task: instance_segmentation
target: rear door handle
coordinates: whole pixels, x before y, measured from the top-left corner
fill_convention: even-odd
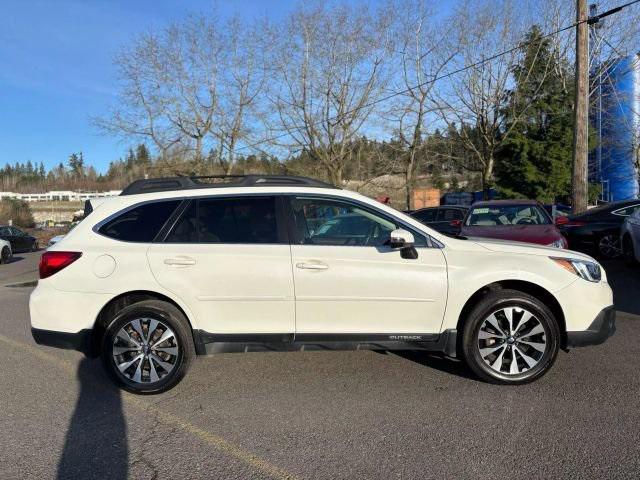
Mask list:
[[[175,258],[168,258],[164,260],[164,264],[172,266],[187,266],[194,265],[196,264],[196,260],[192,258],[186,257],[177,257]]]
[[[326,270],[330,267],[327,264],[319,262],[315,263],[309,263],[301,262],[296,264],[297,269],[319,270]]]

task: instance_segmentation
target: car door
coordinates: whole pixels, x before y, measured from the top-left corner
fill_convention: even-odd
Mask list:
[[[12,238],[15,240],[16,250],[29,250],[31,248],[28,236],[25,233],[18,229],[14,227],[9,227],[11,228]]]
[[[9,236],[8,240],[11,244],[13,251],[20,251],[25,249],[23,237],[20,231],[14,227],[8,227],[9,232]]]
[[[148,250],[148,261],[158,283],[184,300],[195,314],[197,327],[224,340],[226,335],[233,334],[239,340],[255,338],[255,334],[273,334],[280,339],[293,336],[295,325],[294,292],[290,250],[286,230],[281,219],[281,199],[276,196],[216,196],[191,200],[186,208],[162,241],[154,243]]]
[[[640,260],[640,208],[636,208],[634,212],[631,214],[627,220],[630,234],[633,242],[634,250],[636,253],[636,257]]]
[[[296,308],[296,340],[329,337],[348,340],[350,336],[389,339],[396,334],[439,333],[445,307],[447,290],[446,263],[441,249],[427,246],[427,237],[415,231],[418,259],[403,259],[400,251],[388,246],[389,233],[401,224],[398,220],[365,204],[329,197],[290,196],[291,233],[292,243],[291,247],[295,286]]]

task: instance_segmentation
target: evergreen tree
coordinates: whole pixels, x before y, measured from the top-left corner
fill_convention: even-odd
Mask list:
[[[150,166],[151,162],[151,155],[145,144],[139,144],[136,149],[135,158],[136,164],[141,166],[146,167]]]
[[[133,148],[129,148],[125,161],[125,165],[127,170],[129,171],[133,169],[133,168],[136,163],[136,156],[134,152]]]
[[[539,28],[535,25],[526,36],[527,47],[521,62],[514,67],[515,86],[510,93],[510,104],[505,114],[507,118],[507,128],[513,126],[514,131],[498,153],[496,164],[496,173],[499,188],[508,196],[522,196],[546,202],[552,202],[570,192],[571,186],[572,140],[573,135],[571,111],[572,107],[572,93],[564,88],[559,73],[570,76],[567,65],[558,61],[552,50],[550,39],[543,37]],[[526,107],[525,116],[514,119],[511,112],[522,112]]]
[[[78,154],[74,153],[70,155],[68,163],[70,171],[72,177],[76,178],[82,178],[84,175],[84,161],[82,153]]]

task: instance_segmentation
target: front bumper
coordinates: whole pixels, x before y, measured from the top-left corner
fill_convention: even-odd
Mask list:
[[[92,344],[92,330],[88,329],[84,329],[74,333],[63,332],[31,328],[31,332],[34,339],[37,344],[47,346],[58,348],[75,350],[91,356],[93,351]]]
[[[573,348],[601,344],[616,332],[615,321],[616,312],[614,306],[612,305],[603,309],[596,317],[586,330],[580,331],[567,331],[567,348]]]

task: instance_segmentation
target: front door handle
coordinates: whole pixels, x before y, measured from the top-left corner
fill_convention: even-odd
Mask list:
[[[327,264],[319,262],[309,263],[301,262],[296,264],[297,269],[319,270],[326,270],[330,267]]]
[[[187,266],[194,265],[196,264],[196,260],[192,258],[186,257],[177,257],[175,258],[168,258],[164,260],[164,264],[172,266]]]

